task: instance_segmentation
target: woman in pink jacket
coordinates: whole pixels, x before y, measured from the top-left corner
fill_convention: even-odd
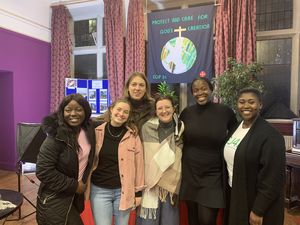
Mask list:
[[[141,192],[144,187],[144,167],[143,150],[141,142],[134,125],[129,123],[131,114],[131,106],[127,99],[119,99],[110,106],[107,112],[107,121],[96,128],[96,150],[91,177],[91,191],[90,195],[91,203],[94,219],[96,225],[111,225],[113,216],[116,225],[127,225],[129,219],[130,211],[141,203]]]

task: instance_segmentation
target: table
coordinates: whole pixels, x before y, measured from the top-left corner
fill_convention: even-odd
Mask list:
[[[286,152],[286,170],[287,174],[286,187],[286,194],[285,198],[286,206],[288,209],[293,207],[296,206],[300,206],[300,202],[297,195],[296,197],[293,192],[292,194],[293,185],[295,185],[293,181],[294,178],[293,175],[294,170],[298,169],[299,171],[300,167],[300,154],[296,153],[294,153]]]
[[[4,189],[0,189],[1,199],[6,201],[10,201],[12,203],[16,205],[17,206],[13,208],[3,209],[5,210],[0,210],[0,219],[6,218],[6,217],[10,215],[14,212],[19,209],[23,202],[23,197],[22,193],[16,191]]]

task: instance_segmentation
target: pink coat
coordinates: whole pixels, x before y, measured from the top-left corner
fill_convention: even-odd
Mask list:
[[[139,135],[135,136],[134,132],[129,128],[125,134],[120,142],[118,151],[118,155],[119,171],[121,183],[121,196],[119,208],[121,210],[125,210],[134,207],[135,197],[135,192],[141,191],[145,188],[144,181],[144,162],[143,149],[141,141]],[[101,150],[104,138],[105,127],[107,123],[103,123],[95,129],[96,135],[96,150],[92,170],[93,171],[97,168],[99,157],[100,150]],[[91,173],[88,180],[88,186],[87,190],[86,195],[89,199],[90,191]]]

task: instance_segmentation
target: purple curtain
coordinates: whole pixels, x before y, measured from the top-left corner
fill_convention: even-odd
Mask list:
[[[215,72],[217,76],[224,72],[228,67],[227,62],[229,57],[233,57],[239,62],[247,64],[256,60],[256,0],[219,0],[219,6],[217,6],[215,27],[216,31],[215,32],[216,36],[215,45]]]
[[[70,15],[68,9],[62,5],[57,6],[52,6],[52,20],[51,48],[51,89],[50,108],[51,112],[56,111],[58,106],[65,95],[64,90],[65,86],[64,85],[66,77],[70,77],[70,63],[71,45],[71,41],[70,37],[69,30]]]
[[[104,0],[105,26],[106,51],[106,59],[108,76],[111,100],[113,101],[122,96],[123,95],[124,81],[124,28],[123,5],[123,0]]]
[[[142,0],[130,0],[128,10],[127,24],[126,43],[126,54],[125,77],[125,81],[133,71],[139,71],[143,73],[145,72],[145,38],[143,4]]]

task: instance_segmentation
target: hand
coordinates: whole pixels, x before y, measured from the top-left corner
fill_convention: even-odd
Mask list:
[[[135,208],[141,205],[141,203],[142,197],[135,197]]]
[[[88,185],[84,184],[82,180],[81,179],[78,183],[77,190],[76,188],[76,193],[80,194],[84,193],[85,189],[86,191],[86,186]]]
[[[263,219],[264,218],[257,215],[252,211],[250,213],[249,221],[250,225],[262,225]]]

